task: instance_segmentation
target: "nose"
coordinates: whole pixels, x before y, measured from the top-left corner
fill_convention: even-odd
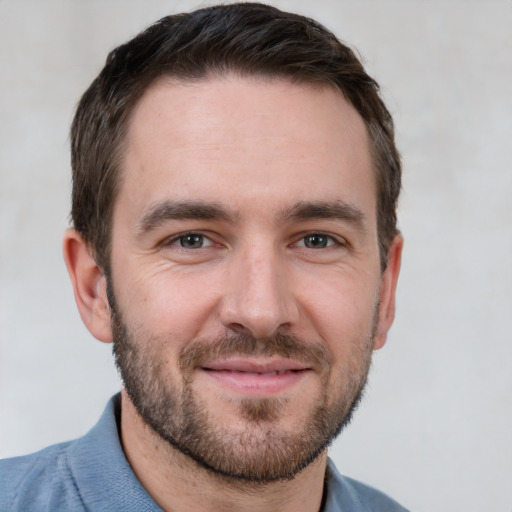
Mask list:
[[[288,329],[298,320],[299,312],[290,276],[283,257],[276,253],[274,249],[255,244],[232,258],[227,273],[220,314],[222,324],[230,331],[246,333],[260,339],[272,336],[279,330]]]

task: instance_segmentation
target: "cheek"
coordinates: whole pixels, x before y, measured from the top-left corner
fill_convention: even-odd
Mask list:
[[[306,317],[310,318],[314,329],[330,346],[332,353],[350,351],[352,344],[359,344],[366,340],[371,333],[374,321],[375,310],[378,299],[378,287],[375,280],[356,279],[349,276],[340,274],[321,279],[311,280],[306,287],[302,302]]]
[[[162,336],[172,339],[177,343],[181,341],[184,343],[200,335],[202,330],[210,317],[218,302],[218,298],[214,290],[218,289],[204,273],[197,272],[179,273],[165,265],[143,272],[138,269],[139,275],[131,280],[129,285],[119,287],[121,294],[119,300],[127,322],[156,337]]]

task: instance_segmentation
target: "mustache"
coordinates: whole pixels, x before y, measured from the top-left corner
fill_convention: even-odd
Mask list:
[[[178,360],[179,366],[183,375],[188,376],[197,368],[202,366],[207,361],[236,356],[249,356],[282,357],[288,359],[292,359],[305,364],[321,374],[327,374],[330,370],[333,359],[331,352],[323,345],[317,343],[307,342],[298,337],[280,333],[268,338],[256,338],[247,334],[235,334],[225,336],[212,340],[198,340],[190,343],[181,350]]]

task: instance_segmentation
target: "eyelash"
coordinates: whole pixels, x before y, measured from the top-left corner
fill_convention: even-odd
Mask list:
[[[167,246],[177,246],[185,250],[194,250],[212,246],[214,243],[212,239],[203,233],[190,231],[190,232],[179,233],[168,239],[166,239],[162,245]],[[347,246],[345,240],[341,241],[337,238],[331,235],[321,232],[309,232],[301,235],[296,242],[290,245],[302,247],[306,249],[327,249],[334,246]],[[195,248],[191,247],[185,247],[179,242],[188,237],[196,237],[201,239],[201,245]],[[308,247],[306,244],[306,240],[309,236],[311,238],[315,237],[325,239],[327,245],[318,247]],[[304,245],[298,245],[301,241]],[[205,241],[207,242],[205,246]]]
[[[302,234],[298,241],[293,245],[297,245],[300,241],[304,243],[303,247],[310,249],[325,249],[336,246],[345,246],[346,244],[337,238],[332,235],[327,234],[322,232],[310,232],[308,233]],[[306,244],[306,239],[314,237],[321,238],[326,240],[327,245],[323,247],[308,247]]]
[[[176,245],[185,250],[194,250],[193,248],[189,248],[182,246],[184,245],[179,244],[180,240],[184,239],[188,237],[196,237],[201,238],[202,242],[200,248],[205,247],[204,242],[206,241],[210,242],[205,246],[208,247],[214,244],[210,237],[202,233],[196,232],[183,232],[185,233],[180,233],[164,241],[163,245],[168,246]]]

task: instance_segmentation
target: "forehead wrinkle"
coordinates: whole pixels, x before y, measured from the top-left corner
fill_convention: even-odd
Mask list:
[[[137,224],[137,231],[142,234],[157,228],[169,221],[176,220],[220,220],[233,223],[238,215],[230,208],[216,202],[190,201],[181,201],[165,200],[151,206],[144,214],[141,219]]]

